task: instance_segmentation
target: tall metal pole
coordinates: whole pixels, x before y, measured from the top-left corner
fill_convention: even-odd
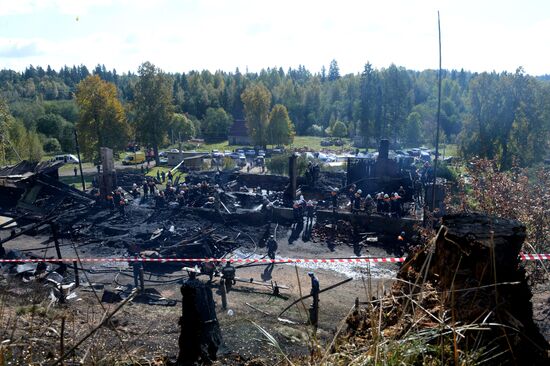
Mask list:
[[[439,10],[438,13],[438,23],[439,45],[439,61],[438,84],[438,95],[437,118],[436,117],[437,124],[436,131],[435,150],[434,169],[433,173],[432,196],[432,211],[436,210],[435,209],[436,195],[436,187],[437,169],[439,154],[440,121],[441,98],[442,68],[441,45],[441,34],[440,21]]]
[[[82,189],[84,192],[86,188],[85,185],[85,181],[83,175],[82,165],[81,161],[79,145],[77,133],[76,128],[72,131],[74,131],[74,135],[76,147],[77,155],[79,162],[80,175],[81,177]]]

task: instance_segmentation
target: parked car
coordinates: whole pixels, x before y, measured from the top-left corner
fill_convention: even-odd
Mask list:
[[[239,155],[238,161],[238,165],[241,166],[245,166],[247,164],[245,155],[244,154],[240,154],[242,155]]]
[[[255,150],[253,150],[249,149],[251,150],[246,150],[245,152],[245,156],[250,157],[254,157],[256,154]]]
[[[75,155],[71,154],[65,154],[61,155],[57,155],[52,158],[51,161],[62,161],[66,163],[71,163],[75,164],[79,163],[79,160]]]
[[[264,157],[266,156],[266,152],[263,150],[259,150],[258,152],[258,156],[262,156]]]
[[[322,140],[320,143],[321,146],[332,146],[332,142],[329,140]]]
[[[231,152],[229,155],[230,158],[233,159],[239,159],[239,158],[241,154],[242,153],[236,152]],[[243,156],[245,155],[243,154],[242,154]]]
[[[223,153],[220,153],[219,150],[215,149],[213,150],[212,151],[211,156],[214,158],[218,158],[223,157]]]

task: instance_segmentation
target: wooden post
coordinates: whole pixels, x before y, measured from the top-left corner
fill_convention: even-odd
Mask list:
[[[60,358],[64,353],[64,340],[65,322],[65,316],[63,316],[61,321],[60,340]]]
[[[53,223],[50,223],[51,233],[52,231],[52,236],[55,246],[57,257],[60,259],[62,259],[62,257],[59,244],[58,237],[57,225]]]
[[[225,284],[225,279],[221,278],[220,281],[220,291],[222,303],[222,309],[227,309],[227,296]]]

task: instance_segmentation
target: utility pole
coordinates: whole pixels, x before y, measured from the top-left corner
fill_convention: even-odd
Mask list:
[[[74,131],[74,135],[76,147],[77,155],[79,163],[80,176],[81,176],[82,189],[84,192],[86,188],[85,185],[85,179],[84,181],[82,166],[80,152],[78,138],[76,128],[72,131]]]
[[[441,45],[441,34],[440,21],[439,10],[438,12],[438,23],[439,45],[439,61],[438,84],[438,95],[437,118],[436,117],[437,124],[436,133],[435,148],[435,152],[434,167],[432,189],[432,213],[435,209],[436,195],[436,187],[437,169],[439,153],[440,122],[441,96],[441,88],[442,68]]]

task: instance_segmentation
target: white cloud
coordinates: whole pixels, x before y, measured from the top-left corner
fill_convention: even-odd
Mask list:
[[[189,1],[158,1],[132,0],[114,1],[110,0],[90,1],[51,0],[40,1],[23,0],[5,3],[12,4],[1,12],[21,13],[49,8],[60,14],[86,15],[73,35],[70,30],[57,39],[39,38],[19,39],[20,45],[35,42],[42,54],[31,56],[31,52],[24,58],[0,58],[4,64],[20,69],[31,63],[58,65],[82,63],[92,67],[98,63],[121,70],[136,70],[140,63],[148,60],[168,71],[186,71],[192,69],[233,70],[237,67],[254,71],[273,66],[296,67],[301,64],[315,72],[335,58],[343,72],[360,72],[367,61],[380,68],[393,63],[414,69],[437,68],[437,9],[441,10],[443,45],[443,67],[448,68],[463,68],[476,71],[491,70],[512,70],[521,65],[534,74],[549,72],[545,63],[550,47],[550,16],[546,15],[544,3],[520,7],[506,0],[477,2],[466,0],[459,2],[430,0],[419,2],[401,0],[387,1],[299,1],[281,0],[276,2],[243,0],[229,1],[199,0]]]

